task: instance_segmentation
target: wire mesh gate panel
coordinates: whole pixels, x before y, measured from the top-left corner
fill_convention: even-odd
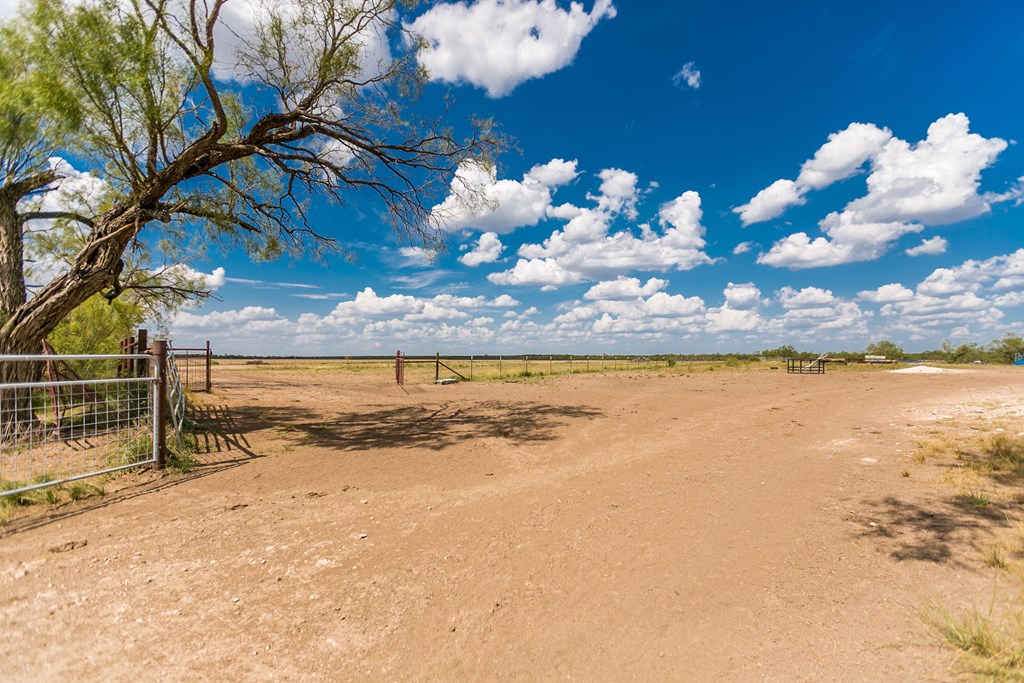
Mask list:
[[[205,347],[173,347],[173,352],[181,385],[187,390],[193,392],[211,392],[211,374],[212,356],[210,343],[206,342]]]
[[[167,396],[170,409],[170,416],[176,435],[180,440],[186,414],[185,385],[182,380],[178,365],[178,352],[168,344],[168,350],[166,362],[167,382]]]
[[[117,355],[0,355],[0,451],[0,497],[156,462],[158,454],[154,417],[158,379],[150,356],[142,354]],[[118,376],[118,369],[126,360],[146,362],[133,364],[137,368],[144,368],[144,376]],[[55,374],[53,367],[80,368]]]

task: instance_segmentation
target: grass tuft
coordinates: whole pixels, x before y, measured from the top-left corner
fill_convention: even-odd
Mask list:
[[[983,564],[992,568],[1002,570],[1007,570],[1009,565],[1003,556],[1001,547],[998,545],[993,545],[988,552],[983,555],[982,560]]]
[[[988,614],[981,614],[976,609],[962,616],[957,616],[933,604],[922,615],[923,620],[936,631],[944,641],[958,650],[961,665],[967,672],[991,681],[1024,681],[1024,617],[1019,610],[1006,615],[1002,622],[997,622],[990,610]]]
[[[1014,476],[1024,476],[1024,438],[1003,433],[999,433],[991,437],[983,448],[984,452],[989,455],[1000,470],[1007,470]]]
[[[195,435],[188,433],[183,433],[180,440],[168,439],[168,452],[167,465],[183,474],[189,473],[200,464],[197,458],[198,450],[198,440]]]
[[[105,491],[102,487],[82,482],[73,482],[68,489],[70,499],[76,501],[105,495]]]
[[[965,501],[976,508],[983,508],[992,504],[993,500],[990,493],[983,491],[973,491],[964,496]]]

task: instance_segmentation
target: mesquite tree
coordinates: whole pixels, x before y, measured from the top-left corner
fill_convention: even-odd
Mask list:
[[[144,230],[160,231],[166,243],[181,245],[201,233],[207,240],[240,242],[256,258],[271,258],[290,250],[331,248],[335,241],[308,220],[307,207],[318,201],[348,202],[359,189],[380,200],[401,235],[432,246],[440,245],[442,233],[429,214],[460,162],[491,158],[498,145],[488,123],[475,120],[467,139],[457,139],[438,116],[420,115],[415,103],[427,76],[415,61],[416,39],[405,32],[396,0],[312,0],[244,5],[245,21],[228,22],[226,0],[102,0],[66,5],[59,0],[35,0],[7,25],[0,43],[0,151],[0,353],[36,353],[41,340],[76,307],[98,292],[110,299],[145,285],[126,277],[125,256]],[[26,226],[43,219],[74,224],[82,230],[83,242],[62,273],[26,297],[23,251]],[[90,213],[41,211],[31,197],[51,190],[62,174],[49,157],[59,152],[88,165],[109,184],[98,210]]]

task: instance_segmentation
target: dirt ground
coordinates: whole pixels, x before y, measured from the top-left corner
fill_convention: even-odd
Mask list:
[[[201,420],[215,427],[201,438],[208,451],[192,474],[122,476],[102,498],[21,512],[0,534],[0,677],[12,680],[815,680],[951,680],[953,659],[918,615],[932,599],[957,610],[991,601],[994,573],[979,556],[1017,502],[972,511],[957,503],[940,480],[942,463],[914,461],[916,438],[963,418],[1024,417],[1024,371],[994,367],[961,374],[907,375],[853,370],[801,377],[770,371],[581,375],[525,381],[396,387],[389,376],[259,368],[238,364],[215,367],[213,395],[201,397]]]

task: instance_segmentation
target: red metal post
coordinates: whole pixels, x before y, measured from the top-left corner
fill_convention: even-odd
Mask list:
[[[440,366],[439,353],[435,353],[435,385],[439,379],[439,372]]]
[[[206,351],[205,366],[206,370],[205,381],[205,389],[206,393],[211,393],[212,389],[212,354],[210,341],[206,340]]]
[[[137,366],[137,365],[134,359],[128,359],[124,361],[125,369],[125,373],[129,376],[134,376]],[[134,353],[135,343],[135,337],[129,337],[125,339],[124,343],[127,350],[126,353],[130,354]]]
[[[146,353],[148,349],[148,333],[146,329],[140,329],[137,332],[137,336],[133,353],[137,353],[139,354]],[[136,368],[136,376],[142,376],[147,370],[144,362],[137,362],[135,366]]]

